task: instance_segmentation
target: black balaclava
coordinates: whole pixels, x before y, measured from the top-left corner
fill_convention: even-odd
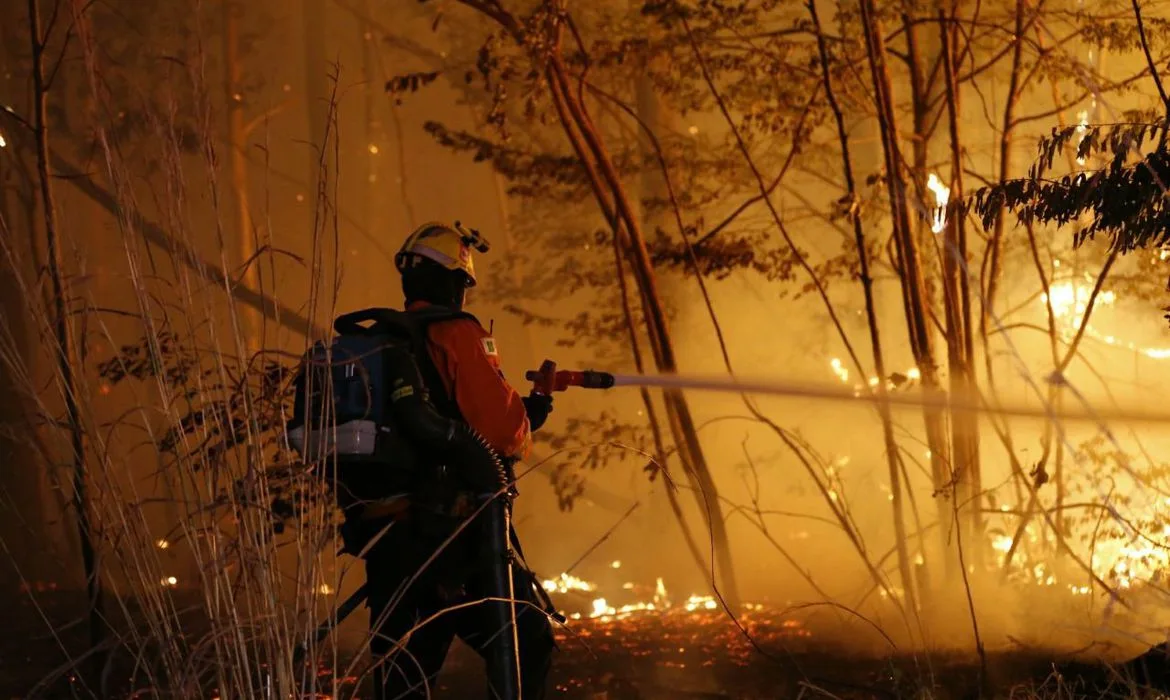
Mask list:
[[[433,260],[420,256],[415,256],[413,260],[402,273],[402,287],[407,305],[416,301],[422,301],[462,311],[469,279],[465,273],[459,270],[449,270]]]

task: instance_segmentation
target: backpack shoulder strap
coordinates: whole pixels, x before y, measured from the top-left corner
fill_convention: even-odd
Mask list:
[[[388,308],[368,308],[341,315],[334,322],[334,330],[340,335],[408,335],[413,333],[414,319],[410,313]]]
[[[450,418],[462,421],[463,417],[454,396],[448,395],[439,370],[431,359],[428,342],[427,329],[433,323],[464,318],[472,320],[478,324],[476,317],[469,313],[440,306],[429,306],[424,308],[403,313],[412,317],[411,324],[414,331],[412,338],[412,347],[417,365],[429,392],[432,403],[440,413]]]
[[[334,323],[334,330],[340,336],[380,336],[392,338],[408,349],[419,371],[431,403],[442,414],[454,419],[463,420],[453,397],[448,396],[440,373],[431,358],[426,328],[433,323],[465,317],[475,318],[469,314],[439,306],[429,306],[422,309],[408,311],[379,307],[357,310],[337,317]]]

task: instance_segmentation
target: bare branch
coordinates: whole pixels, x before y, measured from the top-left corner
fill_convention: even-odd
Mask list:
[[[1151,53],[1146,34],[1139,1],[1131,0],[1141,45],[1152,78],[1157,88],[1167,115],[1170,116],[1170,96],[1168,96]]]

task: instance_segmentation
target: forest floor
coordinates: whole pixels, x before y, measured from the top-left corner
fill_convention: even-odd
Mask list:
[[[689,612],[649,613],[575,620],[557,634],[559,648],[554,661],[549,697],[570,700],[660,700],[808,698],[869,698],[962,699],[978,697],[980,663],[970,655],[907,656],[894,652],[881,658],[842,652],[791,619],[784,620],[764,609],[744,617],[742,630],[714,609]],[[39,594],[40,613],[25,600],[5,607],[4,633],[0,635],[0,699],[96,697],[63,680],[37,687],[41,680],[63,666],[62,645],[82,649],[85,624],[77,624],[49,635],[41,613],[54,620],[65,607],[75,609],[76,597],[67,606],[63,594]],[[988,684],[996,698],[1069,698],[1136,697],[1131,691],[1116,686],[1111,695],[1100,687],[1111,675],[1104,667],[1063,665],[1058,678],[1051,653],[1016,649],[987,651]],[[439,698],[475,698],[484,696],[483,664],[469,649],[456,644],[432,697]],[[338,698],[369,698],[371,694],[351,677],[340,683]],[[351,654],[361,654],[346,634],[341,638]],[[323,667],[318,676],[327,686],[331,673]],[[111,693],[108,697],[126,700],[126,693]],[[1091,689],[1078,691],[1077,685],[1091,684]],[[365,619],[365,610],[358,610],[354,617]],[[1167,688],[1163,677],[1153,682]],[[1167,674],[1163,668],[1151,675]]]

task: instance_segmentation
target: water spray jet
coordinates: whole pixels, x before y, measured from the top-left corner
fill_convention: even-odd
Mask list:
[[[1170,423],[1170,412],[1161,412],[1129,407],[1097,409],[1086,406],[1054,410],[1046,402],[1041,406],[1022,404],[988,403],[952,397],[941,391],[932,393],[919,390],[888,390],[882,394],[872,389],[860,390],[824,382],[802,382],[782,379],[750,378],[720,375],[678,374],[645,375],[613,373],[590,370],[579,371],[557,370],[554,362],[546,360],[539,370],[528,371],[524,377],[534,383],[534,392],[546,395],[575,386],[592,389],[608,389],[616,387],[644,387],[671,390],[761,395],[824,400],[876,405],[882,404],[901,409],[941,408],[949,412],[1061,421],[1076,421],[1102,424],[1111,421],[1143,423]],[[1047,384],[1066,384],[1067,380],[1059,372],[1044,377]]]

